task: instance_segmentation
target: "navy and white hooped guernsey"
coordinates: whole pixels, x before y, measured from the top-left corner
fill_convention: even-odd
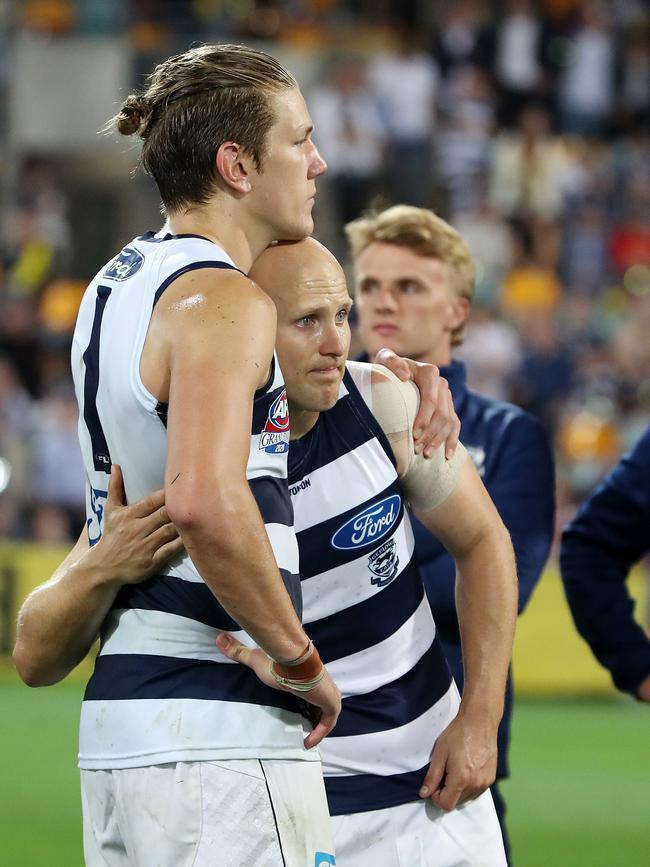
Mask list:
[[[252,671],[221,656],[213,641],[218,631],[229,630],[251,646],[252,641],[225,612],[198,573],[186,553],[173,561],[163,574],[121,590],[103,627],[101,649],[84,697],[81,714],[79,764],[82,769],[126,768],[176,761],[257,758],[318,759],[302,747],[305,728],[299,702],[290,695],[264,686]],[[146,235],[135,239],[93,279],[83,299],[73,339],[72,368],[80,410],[79,435],[88,479],[87,522],[91,545],[100,538],[111,463],[121,464],[128,502],[163,486],[167,448],[166,409],[145,388],[139,373],[141,355],[153,307],[167,287],[182,274],[199,268],[234,269],[234,264],[219,246],[199,236]],[[297,548],[287,481],[289,426],[285,387],[276,358],[268,382],[255,396],[246,478],[258,505],[283,579],[299,613],[301,604]]]
[[[414,557],[414,539],[389,443],[361,395],[369,389],[370,367],[349,362],[336,406],[321,415],[315,427],[304,437],[291,443],[289,458],[289,482],[294,508],[300,558],[305,626],[343,695],[343,708],[336,727],[320,746],[330,813],[337,815],[381,809],[418,800],[418,792],[427,770],[434,741],[456,715],[460,700],[447,666]]]

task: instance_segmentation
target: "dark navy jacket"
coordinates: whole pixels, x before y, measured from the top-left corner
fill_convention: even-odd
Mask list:
[[[626,455],[608,477],[600,484],[578,512],[563,534],[560,563],[565,592],[578,630],[588,643],[597,659],[609,670],[616,686],[621,690],[635,693],[643,680],[650,675],[650,639],[634,619],[634,604],[627,591],[626,580],[631,566],[650,551],[650,426],[630,454]]]
[[[554,473],[552,456],[547,437],[539,422],[516,406],[480,395],[467,389],[465,365],[454,360],[451,365],[441,368],[441,374],[448,380],[456,410],[461,422],[461,440],[469,452],[496,507],[511,536],[516,557],[519,580],[519,612],[525,607],[545,565],[553,536],[554,522]],[[463,683],[462,656],[455,602],[455,565],[453,559],[438,541],[418,522],[414,520],[417,558],[446,656],[454,677],[461,691]],[[508,776],[507,754],[512,706],[512,684],[509,676],[506,695],[506,705],[498,736],[499,755],[497,778]]]

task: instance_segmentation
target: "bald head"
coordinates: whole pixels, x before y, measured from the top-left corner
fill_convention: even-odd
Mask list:
[[[312,237],[296,242],[280,242],[269,247],[255,260],[249,275],[275,302],[277,306],[285,306],[287,302],[295,300],[297,295],[309,295],[310,289],[320,286],[340,284],[345,279],[341,266],[333,255],[321,244]]]
[[[278,316],[277,323],[276,350],[286,383],[290,407],[292,435],[301,435],[315,423],[319,413],[333,406],[337,399],[349,348],[350,336],[348,316],[351,305],[343,270],[333,255],[315,239],[309,238],[298,242],[279,243],[268,248],[257,258],[249,275],[275,302]]]

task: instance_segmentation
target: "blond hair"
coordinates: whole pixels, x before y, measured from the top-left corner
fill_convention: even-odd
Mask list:
[[[396,205],[378,213],[370,214],[349,223],[344,227],[354,260],[372,243],[383,243],[408,248],[419,256],[437,259],[446,266],[449,282],[459,296],[472,300],[476,273],[473,259],[466,243],[457,231],[445,221],[428,209],[404,205]],[[464,324],[451,333],[451,346],[462,344]]]
[[[143,140],[142,165],[156,180],[165,209],[173,210],[199,203],[206,203],[215,192],[217,180],[215,158],[218,149],[225,141],[235,141],[252,157],[257,169],[261,171],[266,151],[267,133],[277,119],[269,95],[298,86],[294,76],[272,56],[244,45],[214,44],[195,47],[158,65],[148,78],[145,92],[127,96],[119,114],[108,123],[124,135],[137,135]]]

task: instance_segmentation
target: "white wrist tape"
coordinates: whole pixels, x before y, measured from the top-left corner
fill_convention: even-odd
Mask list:
[[[403,382],[385,367],[374,365],[374,372],[382,375],[373,375],[372,390],[372,412],[389,439],[399,465],[404,468],[401,477],[403,487],[413,509],[417,511],[429,511],[442,503],[454,489],[467,454],[463,446],[459,444],[453,457],[449,460],[445,459],[444,446],[439,447],[429,459],[415,453],[412,431],[419,404],[419,391],[413,382]]]

